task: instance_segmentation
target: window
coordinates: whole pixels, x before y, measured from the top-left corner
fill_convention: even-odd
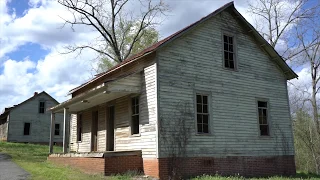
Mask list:
[[[258,111],[259,121],[260,135],[263,136],[269,136],[269,132],[268,117],[268,103],[265,101],[258,101]]]
[[[41,101],[40,103],[39,101],[39,113],[43,114],[44,112],[45,114],[45,102]]]
[[[224,67],[226,68],[235,69],[235,60],[234,43],[234,37],[225,35],[223,35],[224,47]]]
[[[60,124],[55,124],[55,130],[54,135],[60,135]]]
[[[28,123],[24,123],[24,135],[30,135],[30,125],[32,124]]]
[[[201,134],[208,133],[209,133],[209,112],[208,97],[207,95],[203,95],[197,94],[196,97],[196,102],[197,120],[197,133]]]
[[[77,119],[77,141],[82,141],[82,114],[79,114],[78,118]]]
[[[131,100],[132,105],[131,106],[132,110],[131,125],[131,132],[132,136],[134,134],[139,134],[139,97],[135,97]]]

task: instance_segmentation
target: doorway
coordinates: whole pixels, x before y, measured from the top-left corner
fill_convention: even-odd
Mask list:
[[[110,106],[108,110],[109,114],[108,120],[107,123],[107,151],[114,151],[114,126],[115,112],[115,108],[114,106]]]
[[[98,141],[97,143],[98,137],[97,138],[98,126],[98,111],[94,111],[92,115],[92,136],[91,141],[92,139],[91,146],[91,151],[95,151],[93,152],[97,151],[97,145]]]

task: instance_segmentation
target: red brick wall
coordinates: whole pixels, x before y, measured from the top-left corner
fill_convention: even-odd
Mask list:
[[[143,171],[143,163],[141,155],[130,155],[126,156],[120,156],[95,158],[79,157],[48,157],[48,160],[56,164],[58,164],[80,169],[81,171],[92,174],[103,173],[106,175],[116,174],[120,173],[124,173],[128,171]]]
[[[267,176],[279,175],[288,176],[296,174],[294,156],[283,156],[261,157],[232,156],[234,157],[217,158],[203,157],[198,157],[182,158],[176,161],[180,163],[178,173],[182,177],[187,177],[200,175],[207,174],[212,175],[216,174],[225,175],[239,175],[248,177]],[[152,164],[148,167],[143,167],[149,171],[144,173],[151,176],[158,177],[151,173],[149,174],[151,168],[155,167],[154,171],[159,171],[160,179],[168,179],[168,175],[171,175],[170,165],[173,161],[169,158],[158,158],[159,165],[159,169],[150,162],[143,164],[146,165]],[[153,161],[156,163],[156,160]]]
[[[238,175],[249,177],[281,175],[286,176],[294,175],[296,171],[295,167],[294,156],[283,156],[261,157],[234,156],[232,157],[219,158],[211,157],[195,157],[183,158],[176,160],[179,162],[178,169],[179,169],[178,174],[182,177],[187,177],[207,174],[212,175],[216,174],[225,175]],[[132,170],[143,171],[147,175],[163,179],[168,179],[168,177],[171,173],[170,166],[171,168],[172,158],[148,159],[142,159],[141,156],[129,155],[131,156],[119,156],[100,158],[89,158],[81,157],[83,158],[69,157],[49,157],[48,160],[55,163],[66,165],[77,168],[87,173],[103,173],[107,175],[122,173]]]
[[[158,159],[145,159],[147,158],[143,159],[143,168],[144,174],[154,177],[160,178],[159,177],[159,163]]]
[[[58,164],[68,166],[79,169],[84,172],[86,173],[93,174],[104,173],[105,169],[105,159],[103,158],[95,158],[77,157],[48,157],[48,160],[56,164]]]
[[[129,171],[143,171],[143,165],[142,156],[132,155],[130,156],[119,156],[109,157],[105,157],[105,175],[109,175],[113,174],[122,173]]]

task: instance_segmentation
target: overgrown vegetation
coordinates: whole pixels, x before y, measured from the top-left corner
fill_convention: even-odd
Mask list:
[[[42,145],[16,143],[0,142],[0,152],[9,154],[14,162],[15,162],[24,169],[31,174],[31,179],[36,180],[89,180],[87,179],[94,180],[128,180],[134,178],[132,177],[137,175],[133,173],[129,173],[122,175],[111,176],[107,177],[102,175],[88,175],[70,167],[57,166],[47,161],[48,151],[48,146]],[[54,152],[62,152],[62,147],[54,147]]]

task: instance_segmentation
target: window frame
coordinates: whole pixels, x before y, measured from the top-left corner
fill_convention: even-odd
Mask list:
[[[134,95],[129,97],[130,98],[129,103],[130,121],[130,136],[134,136],[133,137],[137,136],[141,136],[140,122],[141,116],[140,118],[141,110],[141,105],[140,101],[141,103],[140,97],[142,96],[138,95]],[[134,98],[138,98],[139,103],[138,101],[139,113],[138,111],[139,115],[138,113],[139,118],[138,121],[138,125],[139,133],[135,134],[133,134],[132,129],[133,122],[132,121],[133,114],[132,109],[132,101]]]
[[[60,123],[55,123],[54,133],[54,137],[55,136],[60,136],[61,135],[60,130],[61,132],[61,127]],[[59,125],[59,134],[57,135],[56,132],[56,125]]]
[[[82,136],[83,132],[82,134],[83,124],[83,117],[82,113],[79,113],[77,116],[77,131],[76,135],[77,133],[76,142],[82,142],[82,138],[84,138]],[[79,123],[81,126],[81,132],[79,132]],[[80,116],[81,118],[81,123],[80,120]],[[79,139],[80,136],[80,141]]]
[[[195,130],[195,134],[201,136],[205,136],[212,135],[212,131],[211,124],[212,114],[211,103],[212,97],[210,92],[202,91],[195,91],[194,94],[194,112]],[[208,133],[199,133],[198,130],[197,123],[198,125],[197,118],[197,113],[198,115],[197,108],[197,95],[206,96],[208,97],[208,129]]]
[[[24,122],[23,126],[24,124],[23,128],[24,126],[23,131],[23,136],[30,136],[31,134],[31,122]],[[30,124],[29,127],[29,134],[26,135],[25,132],[25,125],[26,123]]]
[[[268,138],[272,137],[271,124],[272,122],[270,116],[271,118],[270,113],[270,103],[269,99],[263,98],[256,98],[256,114],[257,124],[258,136],[261,138]],[[267,104],[267,109],[266,107],[267,111],[266,110],[267,114],[267,119],[268,131],[268,135],[261,135],[260,127],[259,114],[259,108],[258,103],[260,102],[266,102]]]
[[[46,107],[45,109],[46,105],[46,104],[44,100],[40,100],[39,103],[38,109],[38,113],[41,114],[45,114],[45,111]],[[44,113],[41,113],[40,108],[41,110],[41,103],[44,103],[43,112]]]
[[[233,71],[238,71],[238,64],[239,58],[238,60],[237,43],[237,36],[233,33],[228,31],[222,30],[221,40],[222,54],[222,65],[223,69]],[[232,68],[225,67],[225,63],[224,46],[224,36],[228,36],[233,38],[233,49],[234,53],[233,51],[234,57],[233,57],[234,59],[234,66],[233,70]]]

